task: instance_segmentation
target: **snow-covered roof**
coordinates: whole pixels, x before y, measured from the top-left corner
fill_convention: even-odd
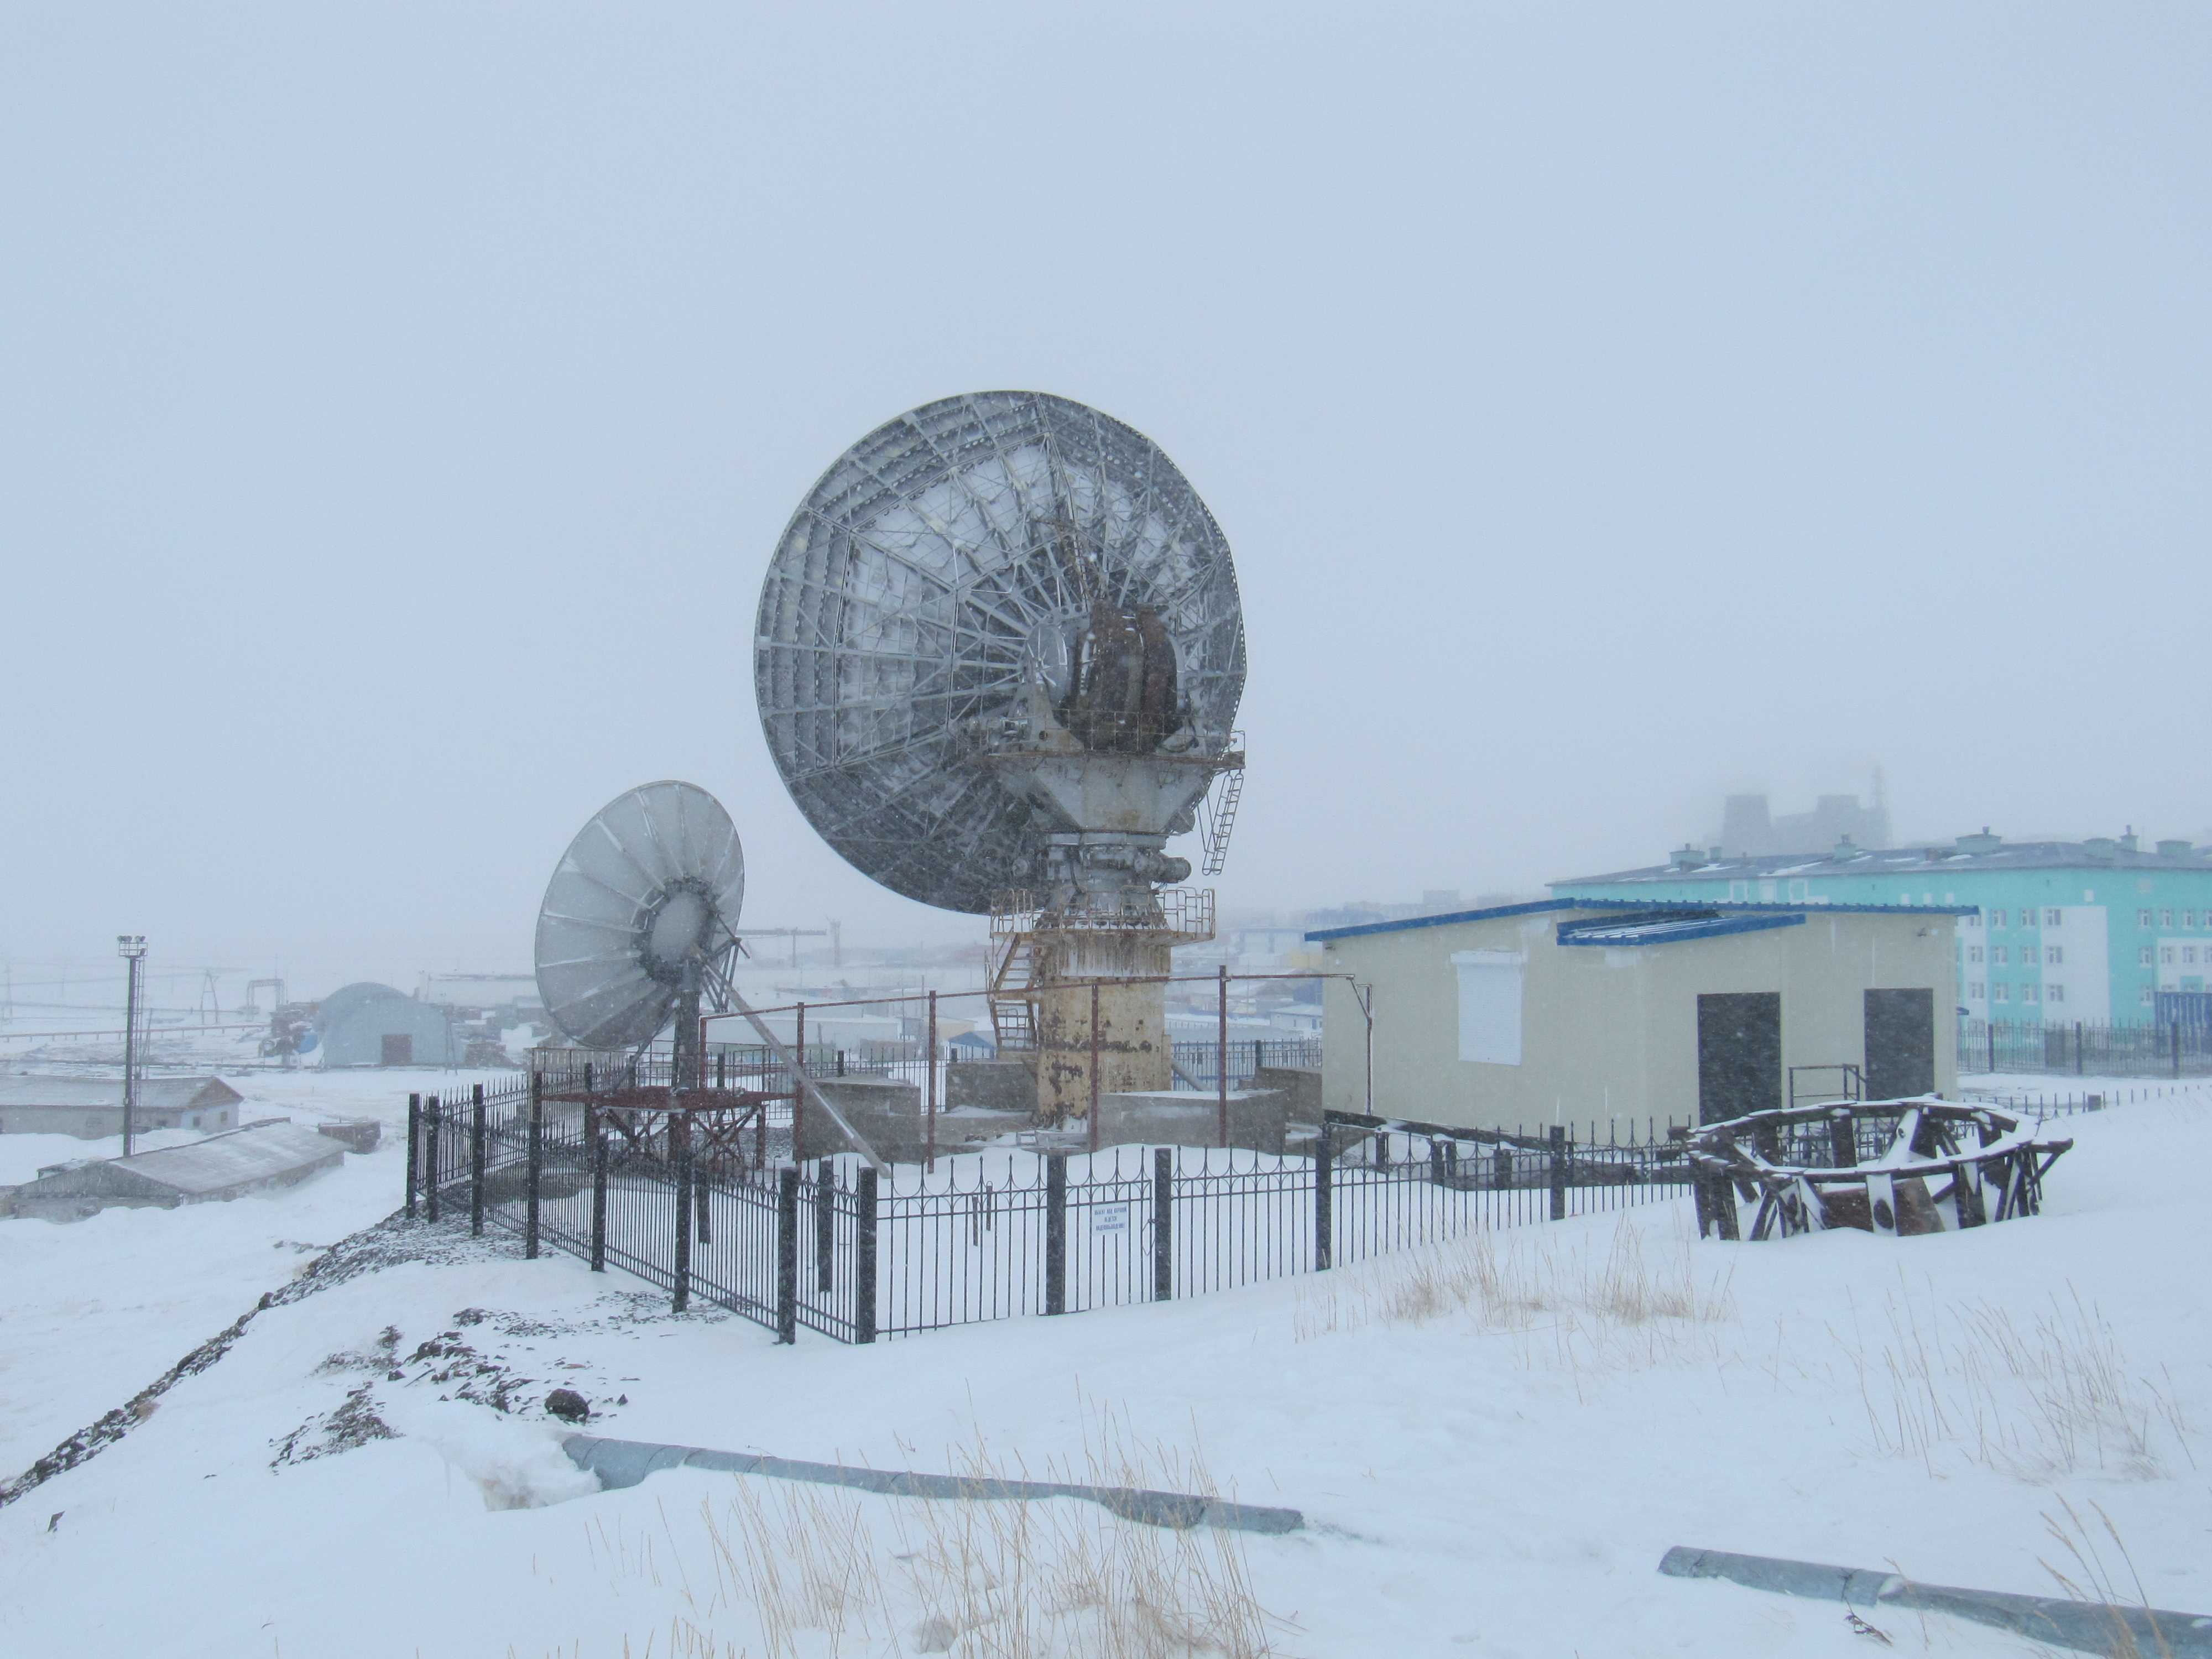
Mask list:
[[[0,1107],[121,1108],[123,1098],[123,1079],[14,1075],[0,1079]],[[167,1111],[225,1105],[240,1101],[244,1097],[217,1077],[143,1079],[138,1081],[135,1098],[140,1109]]]
[[[1802,925],[1808,915],[1801,909],[1793,913],[1751,915],[1680,915],[1560,924],[1557,942],[1562,945],[1599,946],[1640,946]]]
[[[1665,901],[1649,899],[1564,897],[1310,932],[1304,937],[1310,942],[1492,920],[1510,916],[1573,911],[1658,911]],[[1978,914],[1978,905],[1890,905],[1820,902],[1814,906],[1821,915],[1862,914],[1960,916]],[[1698,901],[1699,908],[1717,915],[1791,915],[1801,920],[1808,907],[1806,901],[1793,902]]]
[[[181,1146],[147,1152],[113,1161],[114,1167],[186,1194],[206,1194],[343,1160],[345,1149],[339,1142],[311,1128],[290,1123],[276,1123],[233,1132]]]
[[[2165,852],[2131,849],[2118,840],[2095,840],[2077,843],[2051,841],[2005,843],[1994,836],[1961,838],[1971,844],[1877,849],[1843,847],[1830,854],[1725,854],[1697,862],[1648,866],[1550,883],[1554,889],[1599,884],[1663,884],[1694,880],[1949,873],[2044,868],[2212,870],[2212,849]]]

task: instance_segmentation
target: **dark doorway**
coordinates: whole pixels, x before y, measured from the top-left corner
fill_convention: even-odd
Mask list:
[[[411,1035],[386,1035],[381,1036],[381,1064],[386,1066],[402,1066],[413,1065]]]
[[[1702,1122],[1719,1121],[1782,1105],[1781,999],[1779,993],[1704,994],[1698,998],[1699,1115]]]
[[[1869,1098],[1881,1100],[1932,1093],[1936,1079],[1935,997],[1933,988],[1867,990],[1864,994],[1865,1086]]]

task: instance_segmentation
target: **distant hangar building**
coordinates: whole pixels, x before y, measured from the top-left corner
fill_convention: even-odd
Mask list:
[[[1330,973],[1352,975],[1371,995],[1373,1111],[1456,1127],[1540,1131],[1557,1122],[1644,1134],[1648,1124],[1711,1121],[1788,1103],[1793,1083],[1802,1097],[1836,1097],[1854,1070],[1866,1098],[1957,1092],[1957,1028],[1948,1004],[1958,908],[1939,906],[1804,905],[1561,898],[1310,933]],[[1322,1101],[1329,1109],[1368,1110],[1369,1016],[1344,978],[1327,981]]]
[[[324,1067],[366,1066],[449,1066],[459,1064],[462,1048],[447,1009],[410,997],[393,988],[374,982],[356,982],[331,994],[318,1005],[314,1024]]]

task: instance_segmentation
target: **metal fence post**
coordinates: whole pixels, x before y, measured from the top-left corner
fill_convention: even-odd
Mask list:
[[[2172,1055],[2172,1076],[2178,1080],[2182,1077],[2182,1026],[2178,1019],[2171,1024]]]
[[[1172,1298],[1172,1257],[1174,1176],[1172,1149],[1164,1146],[1155,1148],[1153,1179],[1153,1299],[1163,1302]]]
[[[1333,1128],[1325,1113],[1315,1151],[1315,1213],[1314,1269],[1318,1271],[1329,1269],[1333,1258],[1333,1177],[1334,1148]]]
[[[1100,984],[1095,978],[1090,986],[1090,1029],[1089,1036],[1087,1129],[1089,1151],[1095,1154],[1100,1148],[1099,1114],[1100,1109]]]
[[[486,1110],[483,1085],[472,1085],[471,1133],[471,1229],[472,1236],[480,1236],[483,1233],[487,1152],[486,1143]]]
[[[1550,1189],[1550,1218],[1554,1220],[1565,1219],[1568,1175],[1567,1131],[1564,1126],[1554,1125],[1549,1129]]]
[[[836,1191],[836,1173],[834,1160],[826,1157],[818,1162],[815,1195],[815,1242],[817,1293],[826,1296],[831,1291],[834,1281],[835,1200]]]
[[[595,1109],[586,1109],[587,1137],[592,1161],[592,1190],[590,1267],[594,1272],[605,1272],[607,1234],[608,1147],[605,1127]]]
[[[1050,1316],[1066,1312],[1066,1155],[1052,1152],[1046,1159],[1045,1313]]]
[[[873,1166],[864,1166],[857,1171],[855,1192],[856,1242],[854,1275],[854,1342],[873,1343],[877,1339],[877,1294],[879,1238],[878,1222],[878,1176]]]
[[[926,1123],[925,1173],[933,1173],[937,1146],[937,1118],[939,1105],[938,992],[933,988],[928,994],[923,1088]]]
[[[780,1344],[795,1343],[797,1302],[799,1198],[799,1172],[794,1164],[780,1169],[777,1219],[776,1338]]]
[[[412,1219],[418,1212],[419,1163],[422,1122],[422,1096],[418,1093],[410,1093],[408,1100],[407,1139],[405,1152],[405,1179],[404,1212]]]
[[[1225,1149],[1230,1146],[1231,1135],[1228,1072],[1230,1059],[1227,1050],[1229,979],[1228,969],[1224,963],[1219,966],[1218,986],[1218,1030],[1216,1061],[1218,1107],[1218,1145]]]
[[[792,1049],[793,1071],[791,1079],[792,1098],[792,1145],[790,1156],[795,1164],[804,1159],[805,1142],[805,1088],[800,1074],[807,1070],[805,1041],[805,1004],[802,1001],[796,1004],[794,1042]]]
[[[669,1134],[675,1143],[676,1182],[676,1208],[673,1246],[672,1312],[687,1312],[690,1297],[694,1173],[690,1126],[683,1113],[670,1113]]]
[[[425,1182],[425,1217],[431,1224],[439,1221],[441,1213],[439,1184],[440,1177],[441,1126],[439,1098],[434,1095],[426,1097],[423,1106],[423,1118],[427,1158],[427,1174]]]
[[[543,1165],[543,1107],[542,1085],[538,1074],[533,1073],[530,1088],[528,1110],[525,1243],[526,1259],[536,1259],[540,1254],[540,1205]]]

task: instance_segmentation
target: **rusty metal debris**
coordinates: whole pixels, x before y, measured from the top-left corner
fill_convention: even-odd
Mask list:
[[[1754,1206],[1747,1237],[1753,1241],[1845,1226],[1897,1237],[1976,1226],[2038,1212],[2044,1176],[2073,1140],[2039,1138],[2039,1127],[1992,1106],[1961,1104],[1924,1097],[1879,1102],[1849,1102],[1758,1112],[1687,1132],[1700,1235],[1740,1239],[1743,1206]]]

